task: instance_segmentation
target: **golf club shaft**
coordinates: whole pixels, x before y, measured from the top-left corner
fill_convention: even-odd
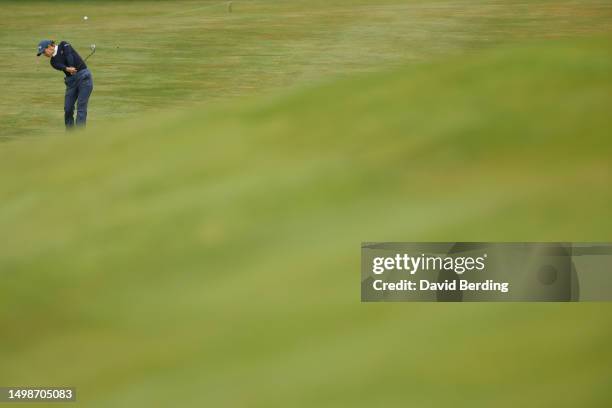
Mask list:
[[[90,54],[86,56],[78,67],[75,68],[78,70],[80,70],[82,66],[88,59],[90,57],[96,52],[96,48],[93,48],[93,49]]]

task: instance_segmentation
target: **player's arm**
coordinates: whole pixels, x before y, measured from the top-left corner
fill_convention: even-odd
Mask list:
[[[65,56],[67,65],[57,64],[62,66],[61,70],[71,75],[77,72],[77,69],[74,67],[75,63],[74,51],[72,47],[69,43],[65,43],[63,47],[63,55]]]

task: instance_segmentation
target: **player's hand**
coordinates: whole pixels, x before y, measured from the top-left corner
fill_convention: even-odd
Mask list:
[[[66,70],[70,75],[74,75],[77,71],[78,70],[74,67],[67,67]]]

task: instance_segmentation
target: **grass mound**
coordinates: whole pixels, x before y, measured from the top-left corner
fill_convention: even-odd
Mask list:
[[[283,96],[262,98],[216,108],[140,119],[139,123],[64,136],[7,143],[0,151],[0,274],[0,320],[6,328],[0,340],[0,383],[76,385],[85,406],[395,406],[416,405],[517,406],[525,397],[532,406],[601,405],[608,394],[610,307],[603,304],[491,305],[359,304],[359,246],[361,241],[392,240],[610,240],[610,132],[612,52],[607,38],[502,48],[468,58],[449,58],[432,63],[349,79]]]

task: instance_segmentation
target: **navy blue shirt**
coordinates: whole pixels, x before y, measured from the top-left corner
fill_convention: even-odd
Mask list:
[[[70,75],[66,70],[67,67],[74,67],[79,70],[87,69],[87,66],[83,60],[80,56],[72,47],[68,42],[64,41],[59,43],[57,53],[55,56],[50,59],[51,66],[57,70],[65,72],[66,77],[69,77]]]

